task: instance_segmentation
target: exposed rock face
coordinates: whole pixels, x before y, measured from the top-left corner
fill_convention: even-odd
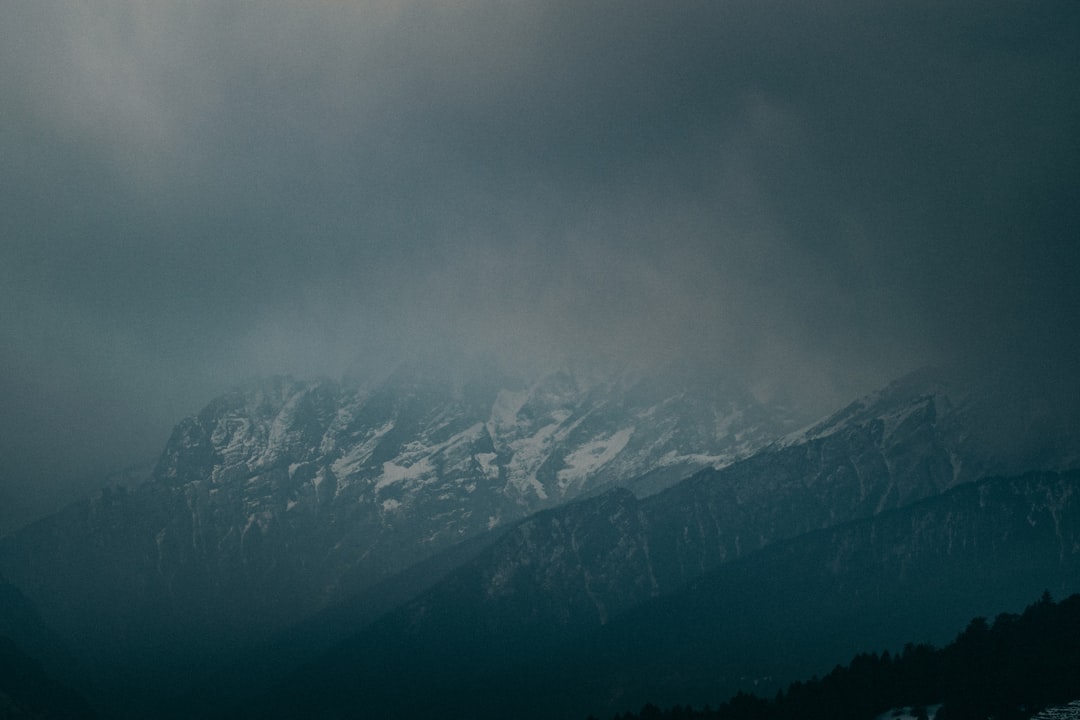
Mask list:
[[[452,665],[464,647],[478,650],[477,663],[518,658],[521,646],[539,654],[709,576],[799,538],[904,511],[991,473],[1075,468],[1078,442],[1068,433],[1033,432],[1029,408],[982,387],[949,382],[933,372],[918,372],[800,432],[791,432],[788,416],[735,387],[678,380],[596,381],[562,371],[527,385],[492,373],[464,379],[411,367],[372,387],[275,379],[229,393],[177,426],[149,481],[129,490],[111,489],[0,541],[0,570],[20,587],[80,657],[116,663],[124,674],[142,665],[157,682],[176,679],[162,667],[191,671],[193,658],[240,656],[239,647],[304,618],[322,624],[321,610],[344,598],[371,600],[387,579],[408,568],[438,567],[439,584],[411,575],[401,587],[428,588],[338,660],[382,676],[405,667],[372,668],[366,654],[390,646],[406,666],[412,653]],[[950,517],[933,515],[932,526],[916,534],[930,544],[966,542],[967,525],[950,535]],[[885,535],[838,545],[833,566]],[[452,558],[442,551],[469,547]]]
[[[771,694],[793,679],[824,671],[865,647],[897,649],[913,639],[944,642],[971,617],[1018,609],[1047,589],[1058,596],[1080,591],[1080,471],[979,480],[903,507],[781,541],[696,574],[693,582],[672,588],[657,579],[656,567],[673,560],[657,547],[672,546],[663,529],[649,522],[659,506],[639,502],[623,489],[535,516],[472,562],[279,686],[266,711],[285,717],[302,709],[319,717],[333,717],[361,710],[422,715],[437,708],[442,717],[507,717],[605,716],[648,702],[705,704],[746,689]]]
[[[524,622],[540,628],[572,628],[598,624],[647,599],[673,591],[719,566],[751,555],[775,543],[909,506],[1014,463],[1015,453],[1028,451],[988,441],[1004,421],[989,412],[998,399],[945,383],[934,373],[924,371],[908,377],[805,430],[789,435],[746,459],[721,468],[709,468],[656,495],[639,499],[622,489],[527,518],[480,559],[471,577],[478,585],[471,591],[479,604],[512,606],[513,610],[494,609],[483,623],[505,617],[505,631]],[[1042,456],[1047,469],[1065,468],[1072,462],[1070,453]],[[945,517],[934,532],[947,532]]]
[[[113,489],[24,529],[0,546],[0,564],[60,630],[82,640],[84,647],[136,647],[153,654],[166,637],[170,648],[195,650],[222,637],[248,637],[282,626],[376,582],[466,538],[618,483],[643,478],[637,490],[664,488],[700,468],[731,463],[789,430],[785,414],[760,406],[747,391],[687,381],[590,382],[563,371],[528,385],[492,374],[463,379],[412,366],[371,387],[275,379],[229,393],[177,426],[154,471],[153,481],[129,490]]]

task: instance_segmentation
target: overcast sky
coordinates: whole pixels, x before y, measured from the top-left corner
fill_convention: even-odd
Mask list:
[[[431,346],[493,352],[508,364],[545,365],[591,357],[647,363],[689,358],[717,365],[761,389],[824,410],[923,363],[970,357],[1005,358],[1053,376],[1076,377],[1080,315],[1080,6],[1079,2],[891,2],[479,0],[254,2],[94,0],[66,2],[9,0],[0,8],[0,527],[86,489],[99,472],[160,452],[172,425],[238,380],[273,373],[339,376],[357,357],[374,364]]]

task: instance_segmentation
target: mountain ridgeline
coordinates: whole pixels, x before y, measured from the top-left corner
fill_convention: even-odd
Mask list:
[[[529,514],[625,482],[640,492],[656,491],[699,470],[745,457],[794,426],[789,413],[759,403],[743,388],[685,377],[594,380],[563,371],[527,383],[490,373],[466,376],[414,363],[376,384],[293,381],[284,377],[256,383],[220,397],[176,427],[148,483],[132,488],[111,488],[0,541],[0,567],[37,605],[43,617],[99,668],[115,668],[118,675],[174,673],[236,659],[247,644],[270,638],[290,625],[366,593],[468,539],[496,532]]]
[[[586,710],[602,716],[650,701],[709,703],[743,689],[779,688],[781,682],[827,669],[839,659],[867,647],[896,647],[912,637],[938,642],[971,615],[1019,607],[1042,587],[1070,593],[1080,589],[1080,471],[985,479],[897,509],[783,540],[694,574],[693,582],[660,588],[648,566],[678,566],[680,538],[664,535],[668,524],[652,524],[648,518],[663,511],[662,496],[640,502],[621,490],[531,519],[461,569],[292,678],[272,695],[274,708],[284,714],[321,707],[329,717],[362,709],[411,717],[437,712],[446,717],[557,717]]]
[[[1077,438],[1041,404],[986,382],[961,382],[933,369],[916,372],[798,432],[798,418],[731,383],[680,375],[612,380],[560,372],[525,383],[491,372],[466,376],[414,364],[374,384],[269,380],[231,391],[176,427],[148,483],[109,490],[0,540],[0,569],[27,597],[76,659],[94,669],[79,688],[109,716],[221,716],[560,717],[618,713],[646,702],[713,704],[741,689],[778,689],[794,678],[822,672],[860,649],[922,639],[938,642],[969,618],[1015,608],[1047,588],[1059,596],[1080,590],[1080,519]]]

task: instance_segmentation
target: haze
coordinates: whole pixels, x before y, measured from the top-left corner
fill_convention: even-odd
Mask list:
[[[782,3],[778,2],[312,2],[300,3],[132,2],[95,0],[81,3],[4,2],[0,11],[0,529],[8,529],[98,486],[102,474],[159,453],[173,424],[240,379],[275,373],[337,377],[351,367],[380,367],[416,352],[461,352],[531,369],[585,360],[643,365],[687,360],[723,368],[765,395],[822,412],[925,362],[986,361],[1072,389],[1078,376],[1080,181],[1080,4],[1073,2]]]

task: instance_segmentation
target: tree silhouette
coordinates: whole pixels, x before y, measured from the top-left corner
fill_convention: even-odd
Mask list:
[[[1080,698],[1080,595],[1074,595],[1056,604],[1047,591],[1021,615],[1001,614],[992,623],[982,617],[974,618],[952,643],[940,650],[925,644],[906,644],[900,654],[858,653],[847,666],[838,666],[823,677],[793,683],[771,701],[741,692],[717,708],[696,711],[680,706],[664,711],[649,703],[639,715],[625,714],[621,720],[806,720],[841,717],[872,718],[894,707],[912,707],[920,720],[928,717],[927,705],[942,703],[936,720],[963,720],[992,717],[1004,720],[1027,718],[1045,707]]]

